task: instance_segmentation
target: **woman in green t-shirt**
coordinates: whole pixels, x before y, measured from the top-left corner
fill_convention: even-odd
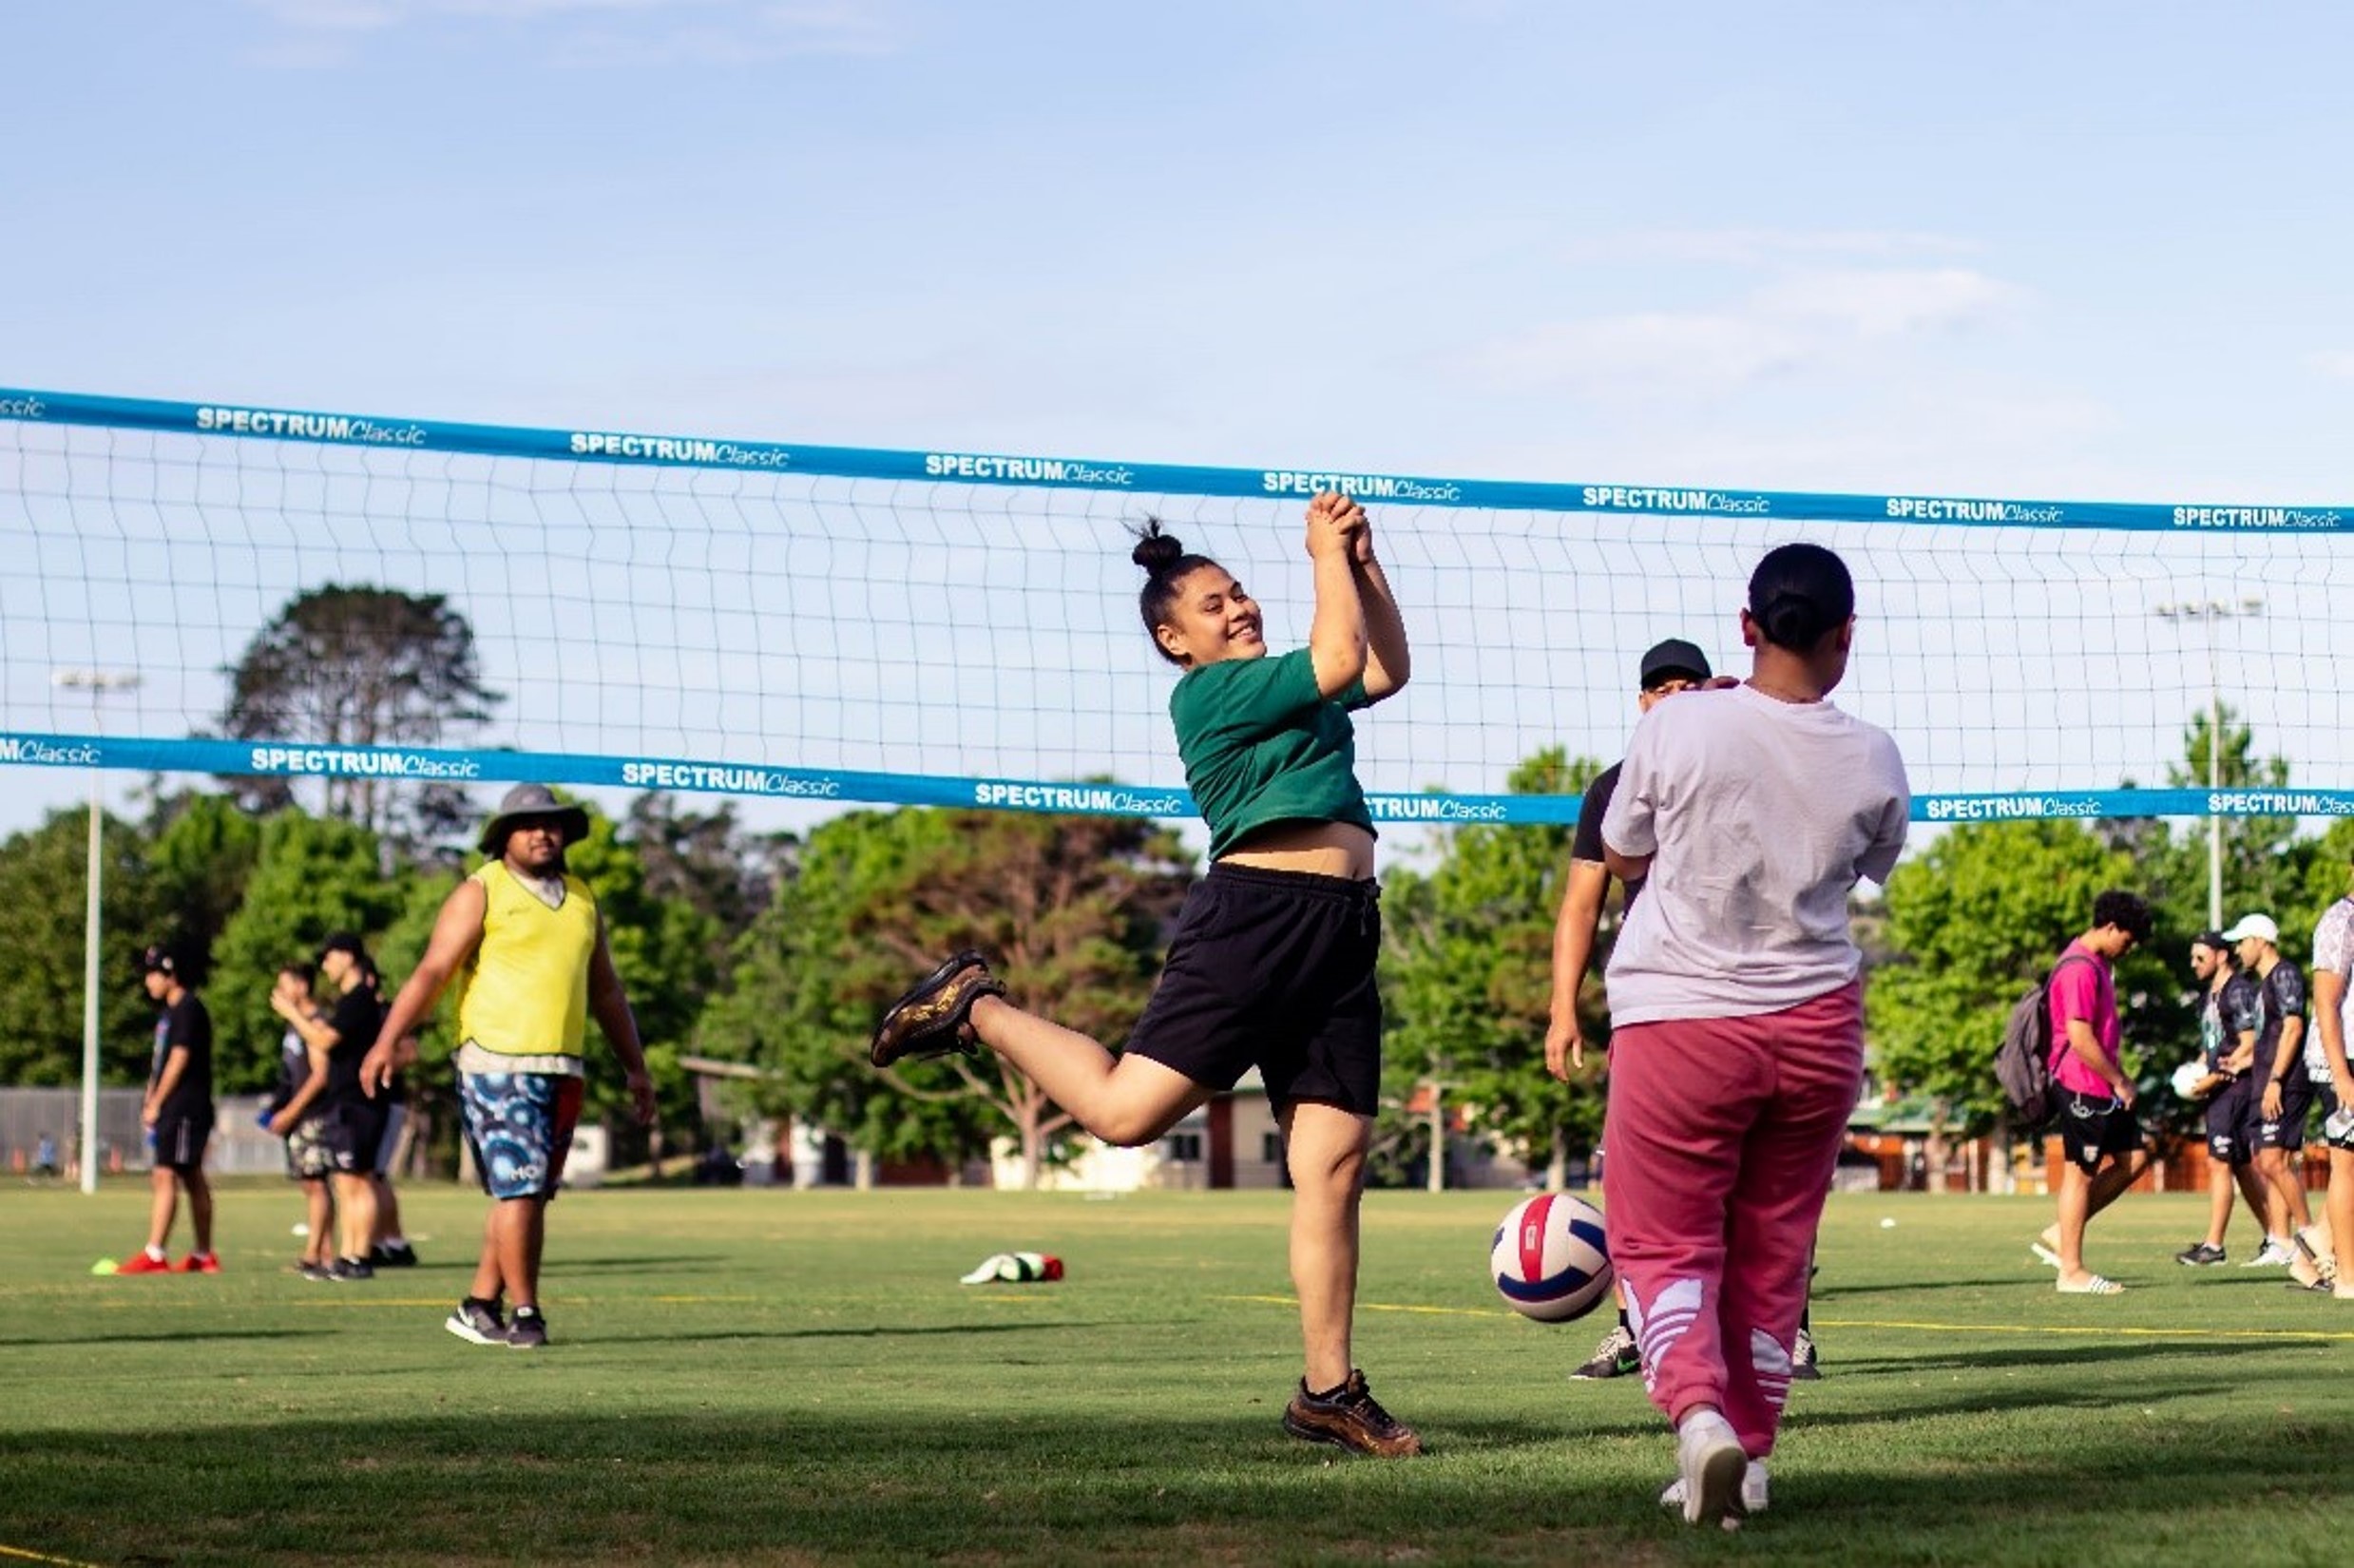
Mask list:
[[[1386,1457],[1419,1453],[1420,1438],[1380,1407],[1353,1365],[1350,1345],[1363,1171],[1379,1085],[1381,1016],[1374,971],[1380,933],[1371,819],[1354,774],[1351,711],[1383,700],[1407,683],[1407,640],[1364,511],[1351,498],[1327,492],[1308,507],[1306,546],[1314,567],[1315,611],[1307,648],[1270,657],[1258,606],[1228,571],[1149,524],[1133,555],[1149,575],[1139,601],[1144,626],[1161,654],[1183,671],[1169,704],[1187,780],[1211,832],[1211,870],[1189,893],[1158,987],[1123,1052],[1011,1005],[979,953],[958,953],[891,1006],[876,1028],[871,1053],[875,1065],[982,1044],[1003,1055],[1098,1138],[1120,1146],[1147,1144],[1256,1065],[1278,1118],[1294,1191],[1290,1263],[1300,1301],[1307,1370],[1283,1417],[1292,1435]]]

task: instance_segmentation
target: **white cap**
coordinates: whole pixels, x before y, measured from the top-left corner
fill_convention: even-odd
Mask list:
[[[2277,945],[2280,933],[2277,926],[2271,918],[2263,914],[2249,914],[2222,933],[2226,940],[2234,943],[2251,937],[2259,938],[2268,943]]]

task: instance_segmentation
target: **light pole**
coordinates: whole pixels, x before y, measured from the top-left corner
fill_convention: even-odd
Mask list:
[[[103,768],[91,767],[87,850],[80,1182],[83,1193],[96,1193],[99,1160],[98,1116],[101,960]],[[93,735],[102,729],[101,700],[107,692],[134,690],[141,679],[134,670],[62,669],[52,672],[53,684],[62,689],[87,690],[91,695]]]
[[[2234,602],[2184,600],[2153,605],[2153,614],[2172,621],[2197,621],[2202,623],[2210,681],[2209,791],[2220,791],[2221,715],[2215,623],[2226,619],[2260,616],[2266,603],[2261,597],[2248,596]],[[2210,810],[2209,816],[2209,908],[2210,928],[2220,930],[2224,927],[2221,817]]]

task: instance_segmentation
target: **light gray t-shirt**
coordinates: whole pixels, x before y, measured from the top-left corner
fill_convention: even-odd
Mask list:
[[[1884,883],[1904,846],[1909,813],[1909,786],[1898,749],[1886,734],[1825,701],[1789,704],[1746,686],[1681,695],[1642,717],[1634,735],[1603,828],[1604,842],[1623,856],[1653,856],[1646,891],[1617,937],[1605,977],[1613,1023],[1751,1016],[1788,1009],[1836,990],[1857,977],[1862,959],[1849,932],[1847,899],[1859,877]]]

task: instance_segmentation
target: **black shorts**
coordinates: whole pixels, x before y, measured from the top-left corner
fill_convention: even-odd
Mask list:
[[[2138,1153],[2144,1146],[2143,1133],[2130,1107],[2115,1098],[2061,1091],[2057,1129],[2067,1159],[2088,1174],[2096,1173],[2106,1157]]]
[[[2249,1164],[2253,1158],[2255,1150],[2248,1117],[2248,1104],[2252,1080],[2244,1075],[2216,1089],[2206,1103],[2205,1118],[2208,1147],[2210,1158],[2235,1166]]]
[[[386,1108],[381,1101],[363,1100],[340,1102],[320,1116],[319,1140],[333,1174],[372,1176],[375,1173],[377,1153],[384,1138]]]
[[[2354,1125],[2339,1127],[2333,1135],[2333,1125],[2342,1107],[2331,1082],[2320,1082],[2313,1085],[2315,1101],[2321,1113],[2322,1143],[2332,1151],[2354,1153]]]
[[[1230,1089],[1250,1066],[1258,1066],[1272,1104],[1278,1108],[1302,1100],[1329,1102],[1361,1115],[1373,1115],[1378,1105],[1382,1010],[1374,975],[1381,936],[1377,883],[1239,867],[1219,863],[1188,892],[1158,985],[1125,1049],[1215,1090]]]
[[[201,1169],[214,1122],[209,1107],[193,1111],[175,1111],[167,1105],[159,1115],[153,1128],[153,1163],[158,1167],[184,1173]]]
[[[2306,1141],[2306,1126],[2316,1091],[2302,1062],[2292,1064],[2285,1080],[2281,1083],[2282,1108],[2279,1119],[2267,1119],[2263,1113],[2263,1085],[2260,1080],[2249,1088],[2247,1115],[2251,1148],[2301,1151]]]

